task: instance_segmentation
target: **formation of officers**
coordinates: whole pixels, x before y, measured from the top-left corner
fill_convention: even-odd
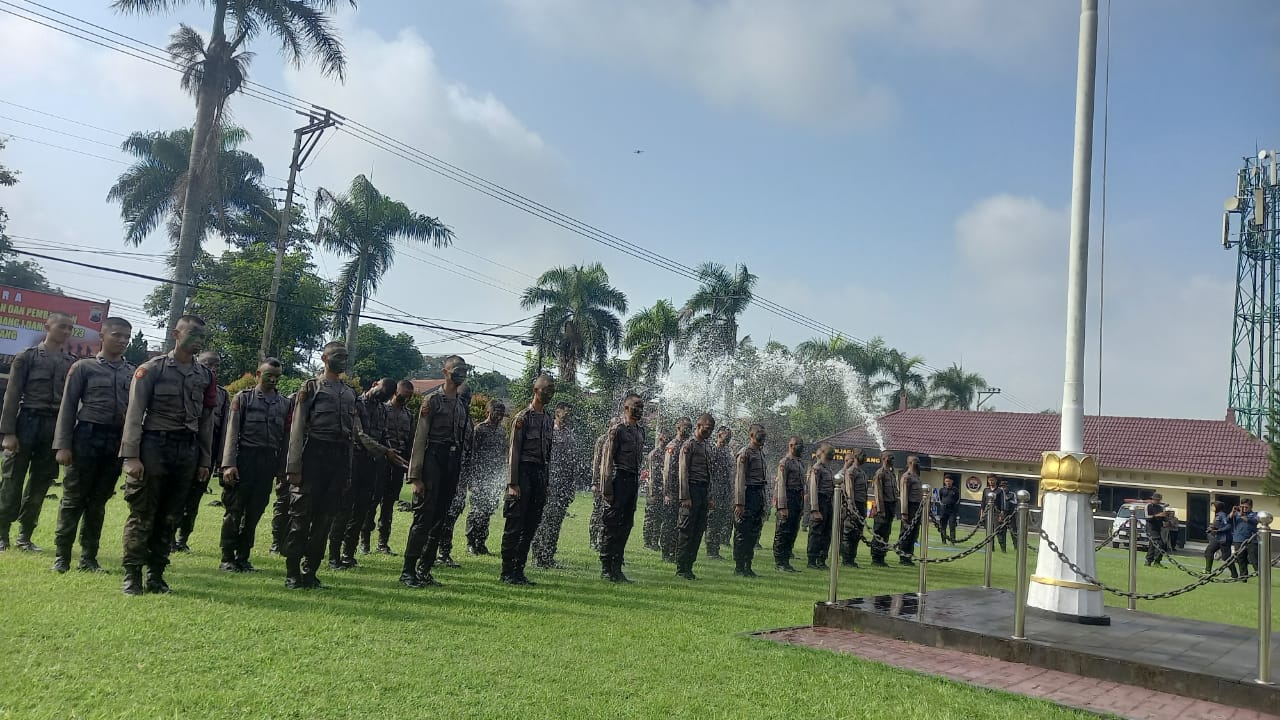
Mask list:
[[[269,358],[257,368],[255,385],[230,397],[217,383],[217,354],[205,351],[205,322],[197,316],[183,316],[174,328],[174,349],[134,367],[123,356],[133,328],[121,318],[106,318],[98,356],[77,360],[65,350],[74,326],[72,317],[53,312],[46,320],[46,340],[15,357],[0,419],[5,458],[0,475],[0,551],[10,549],[10,527],[19,523],[13,547],[39,553],[32,539],[44,499],[61,466],[67,466],[54,537],[54,571],[68,572],[78,530],[81,571],[106,572],[97,561],[105,509],[123,469],[123,496],[129,510],[123,533],[124,594],[168,593],[165,571],[172,551],[188,550],[187,542],[212,475],[222,485],[221,570],[254,572],[250,557],[259,523],[274,495],[271,550],[285,556],[287,589],[321,588],[317,573],[325,559],[336,571],[356,566],[356,552],[368,553],[377,530],[376,552],[395,555],[388,542],[396,503],[405,482],[413,486],[412,518],[399,581],[409,589],[437,585],[432,570],[437,563],[455,567],[451,538],[467,505],[467,552],[486,556],[491,518],[502,507],[501,582],[532,585],[525,571],[531,552],[538,567],[554,568],[560,527],[574,493],[578,460],[569,426],[569,405],[552,406],[556,382],[546,374],[535,379],[531,403],[513,416],[509,438],[502,425],[507,408],[492,400],[484,422],[471,421],[466,363],[458,355],[445,358],[443,385],[411,413],[412,383],[383,379],[359,397],[341,378],[349,363],[345,344],[331,341],[322,350],[323,371],[287,398],[277,391],[282,365]],[[768,508],[778,508],[773,557],[778,571],[797,572],[790,563],[802,518],[809,524],[808,567],[822,568],[833,533],[843,545],[844,562],[854,567],[868,515],[875,520],[870,552],[875,565],[894,549],[909,565],[922,498],[918,470],[913,461],[899,477],[887,453],[869,478],[858,452],[834,469],[832,446],[821,444],[806,472],[801,439],[793,436],[769,486],[763,426],[751,425],[748,444],[733,454],[727,428],[715,435],[714,417],[683,418],[647,453],[643,398],[632,393],[596,444],[590,470],[594,499],[590,543],[599,553],[603,579],[631,583],[622,570],[644,472],[648,470],[643,543],[676,565],[676,575],[690,580],[704,534],[710,558],[731,542],[737,576],[755,577],[752,565]],[[847,503],[841,528],[832,529],[832,494],[836,481],[843,482]],[[897,545],[887,542],[895,516],[904,524]]]

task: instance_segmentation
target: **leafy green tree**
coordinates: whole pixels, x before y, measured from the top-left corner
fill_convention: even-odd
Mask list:
[[[896,408],[901,398],[905,395],[909,407],[920,407],[926,403],[926,377],[921,371],[925,359],[920,356],[909,356],[896,349],[891,349],[886,353],[884,366],[880,373],[883,379],[872,384],[872,390],[877,393],[885,393],[885,404],[891,408]]]
[[[679,314],[669,300],[660,299],[651,306],[640,311],[627,320],[622,344],[632,354],[628,366],[628,374],[635,379],[642,379],[649,385],[655,384],[659,376],[668,374],[671,368],[673,348],[677,346],[682,336]]]
[[[489,371],[487,372],[473,372],[468,379],[468,384],[476,395],[483,395],[490,398],[505,399],[509,397],[511,380],[498,371]]]
[[[745,265],[739,264],[732,272],[719,263],[705,262],[698,267],[699,287],[682,308],[681,317],[685,326],[685,339],[692,344],[694,352],[708,359],[734,355],[738,345],[738,318],[751,303],[757,276],[750,273]]]
[[[378,325],[367,324],[359,327],[357,334],[356,348],[351,366],[350,373],[369,383],[388,377],[397,380],[408,378],[422,365],[422,357],[412,336],[403,332],[392,335]]]
[[[220,258],[204,254],[196,264],[194,280],[199,286],[189,302],[190,311],[205,318],[209,335],[208,347],[218,350],[223,356],[221,371],[224,377],[235,377],[256,370],[262,329],[263,302],[258,298],[270,284],[274,267],[274,251],[263,243],[246,249],[224,252]],[[307,253],[296,251],[285,254],[281,283],[281,296],[289,300],[280,304],[269,354],[281,360],[287,375],[304,372],[305,363],[323,344],[332,291],[319,277]],[[152,317],[163,319],[167,313],[169,292],[162,286],[151,293],[144,306]]]
[[[171,36],[168,50],[175,63],[182,69],[181,87],[195,96],[196,111],[187,165],[193,171],[187,174],[179,212],[181,220],[176,246],[176,268],[165,331],[171,330],[186,306],[187,284],[194,274],[205,223],[205,208],[218,193],[219,129],[223,124],[229,97],[243,88],[253,54],[246,49],[249,43],[265,32],[279,39],[281,53],[297,67],[306,59],[315,59],[323,73],[344,78],[345,62],[341,41],[334,32],[329,14],[340,4],[337,0],[115,0],[111,6],[120,13],[165,14],[182,6],[196,4],[214,10],[208,41],[185,22]]]
[[[980,374],[967,372],[958,364],[953,363],[949,368],[934,373],[929,379],[930,395],[929,404],[942,409],[957,410],[967,410],[972,408],[977,398],[977,393],[987,386],[987,382]]]
[[[147,342],[141,330],[138,330],[134,335],[131,340],[125,351],[124,356],[127,361],[135,365],[139,365],[147,360],[149,354]]]
[[[395,240],[402,238],[439,247],[449,246],[454,236],[452,230],[439,220],[416,212],[379,192],[364,175],[357,175],[345,194],[335,194],[323,188],[317,190],[315,204],[317,214],[325,213],[320,217],[315,239],[327,250],[350,257],[339,276],[334,327],[338,333],[345,332],[349,353],[357,351],[359,319],[367,295],[377,290],[381,280],[395,262]]]
[[[622,339],[622,325],[618,315],[627,311],[626,295],[609,284],[609,276],[599,262],[584,266],[555,267],[543,273],[532,287],[527,288],[521,296],[521,306],[527,310],[544,308],[535,319],[530,333],[545,353],[554,357],[560,370],[560,380],[577,385],[578,363],[590,360],[603,364],[611,351],[616,351]]]

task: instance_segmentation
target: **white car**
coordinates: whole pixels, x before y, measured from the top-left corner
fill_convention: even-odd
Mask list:
[[[1129,539],[1129,520],[1132,515],[1136,517],[1138,532],[1137,543],[1139,548],[1145,551],[1148,546],[1148,539],[1146,529],[1146,502],[1130,502],[1122,505],[1117,511],[1116,516],[1113,520],[1111,530],[1114,536],[1111,542],[1112,548],[1128,547]],[[1166,509],[1174,511],[1175,516],[1169,526],[1170,531],[1169,538],[1170,545],[1175,549],[1182,547],[1186,544],[1181,529],[1181,522],[1176,518],[1177,513],[1176,509],[1166,505]]]

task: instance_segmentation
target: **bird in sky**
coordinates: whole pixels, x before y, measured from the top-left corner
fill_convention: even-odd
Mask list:
[[[646,152],[642,149],[637,149],[633,151],[633,153],[638,155],[643,153]]]

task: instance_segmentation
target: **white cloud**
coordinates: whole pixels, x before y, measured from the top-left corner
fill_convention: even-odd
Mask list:
[[[594,0],[506,0],[521,28],[548,46],[646,69],[676,85],[688,86],[713,104],[727,108],[748,107],[783,121],[835,127],[881,122],[893,114],[896,102],[890,77],[871,77],[860,68],[859,56],[887,46],[902,46],[913,52],[938,50],[966,54],[1002,65],[1017,53],[1034,47],[1062,13],[1059,8],[1016,0],[899,0],[895,4],[825,0],[779,3],[768,0],[665,0],[636,4],[601,3]]]

